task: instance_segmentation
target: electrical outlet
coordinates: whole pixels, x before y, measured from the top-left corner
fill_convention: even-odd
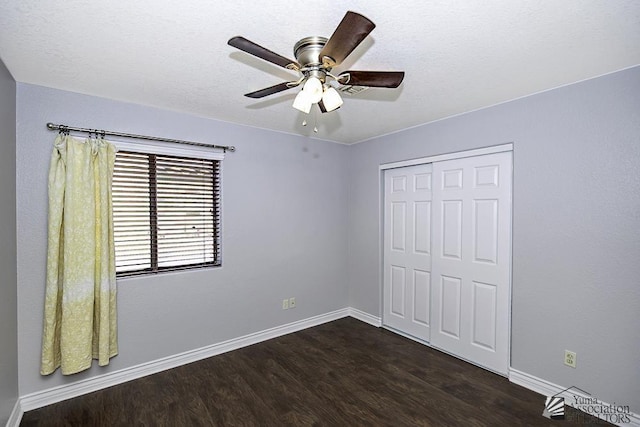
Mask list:
[[[293,308],[292,309],[296,307],[296,301],[295,297],[291,297],[290,299],[289,297],[289,308]]]
[[[282,309],[285,310],[289,308],[289,299],[283,299],[282,304]]]
[[[567,350],[565,350],[564,359],[564,364],[570,367],[575,368],[576,368],[577,357],[577,353]]]

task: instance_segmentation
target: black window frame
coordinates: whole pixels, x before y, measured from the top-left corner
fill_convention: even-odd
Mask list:
[[[222,160],[197,155],[185,156],[127,149],[117,151],[112,186],[112,201],[114,224],[114,242],[116,249],[116,277],[118,278],[222,266],[221,211],[221,178]],[[167,235],[179,242],[191,241],[187,245],[191,255],[168,257],[160,252],[173,248],[176,254],[181,253],[176,248],[176,243],[163,245],[162,238]],[[194,233],[202,236],[203,248],[201,255],[194,249],[199,238],[187,238],[186,226],[194,219],[187,219],[190,215],[201,220],[202,227]],[[184,212],[181,216],[175,201],[168,207],[166,200],[184,198],[182,205],[196,204],[194,193],[205,193],[205,189],[212,192],[200,198],[206,206],[201,208],[183,207]],[[185,226],[185,231],[172,232],[163,228],[167,221]],[[140,238],[123,239],[124,230],[134,230],[136,224],[145,224],[135,231]],[[143,219],[145,210],[141,195],[145,193],[148,197],[148,225]],[[143,207],[135,215],[125,210],[136,204]],[[122,254],[130,248],[129,262],[134,264],[127,265]],[[203,180],[200,189],[195,181],[197,177],[209,179],[211,182]],[[143,165],[142,158],[147,158],[147,171]],[[181,173],[180,169],[192,169],[190,173]],[[143,263],[140,269],[135,267],[135,262]],[[148,248],[142,249],[148,241]],[[211,171],[209,176],[203,171]],[[200,256],[201,261],[193,261]],[[144,236],[148,232],[148,239]]]

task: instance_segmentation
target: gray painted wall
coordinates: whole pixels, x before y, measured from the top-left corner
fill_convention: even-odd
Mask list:
[[[511,142],[514,146],[512,327],[511,367],[562,386],[578,386],[604,402],[630,405],[633,412],[640,413],[640,95],[640,66],[627,70],[422,126],[352,146],[349,152],[349,300],[351,306],[376,315],[381,315],[381,281],[379,265],[380,177],[378,166],[385,163]],[[577,352],[577,370],[563,366],[564,349]]]
[[[17,256],[20,395],[26,394],[135,365],[351,305],[374,315],[380,315],[381,298],[379,253],[380,189],[379,164],[503,143],[514,142],[514,165],[512,367],[560,385],[575,385],[610,403],[629,404],[636,413],[640,412],[640,288],[637,283],[640,270],[640,179],[637,171],[640,158],[640,67],[635,68],[397,133],[349,147],[56,90],[18,83],[17,130]],[[239,151],[227,155],[224,165],[224,267],[220,269],[124,280],[119,283],[120,353],[108,368],[96,368],[72,377],[38,375],[46,252],[46,176],[54,134],[44,129],[47,121],[235,145]],[[561,364],[565,347],[578,353],[578,368],[574,370]],[[299,306],[294,310],[280,311],[281,299],[295,295]]]
[[[17,307],[16,303],[17,293],[16,254],[16,160],[16,83],[2,61],[0,59],[0,243],[0,386],[0,425],[5,425],[17,401],[18,392]]]
[[[347,218],[347,146],[324,142],[134,105],[25,84],[18,84],[17,196],[19,351],[20,396],[101,374],[129,367],[346,307],[347,303],[347,264],[346,260]],[[118,281],[119,353],[106,368],[95,367],[78,375],[64,377],[58,372],[45,378],[39,375],[46,258],[47,207],[47,173],[54,133],[45,128],[47,122],[99,128],[237,146],[236,153],[228,153],[223,165],[223,268],[176,273]],[[297,308],[282,311],[282,298],[296,297]]]

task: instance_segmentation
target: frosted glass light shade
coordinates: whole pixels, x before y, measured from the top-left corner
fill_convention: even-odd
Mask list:
[[[310,111],[312,104],[309,94],[302,89],[298,94],[294,100],[293,104],[293,108],[305,113],[308,114]]]
[[[302,91],[307,93],[312,104],[317,103],[322,99],[323,91],[323,87],[322,83],[318,78],[314,77],[309,77],[305,83]]]
[[[322,102],[327,112],[332,111],[340,107],[343,103],[342,99],[336,90],[332,87],[327,87],[322,97]]]

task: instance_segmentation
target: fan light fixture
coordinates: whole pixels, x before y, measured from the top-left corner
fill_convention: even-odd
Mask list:
[[[338,108],[343,104],[343,100],[338,93],[335,88],[329,86],[325,86],[325,89],[322,98],[322,102],[324,109],[328,112],[333,111]]]
[[[343,103],[342,99],[334,88],[327,85],[323,85],[322,81],[318,77],[311,76],[306,81],[303,87],[294,100],[292,107],[308,115],[312,106],[312,105],[322,102],[324,110],[328,112],[339,108]]]
[[[312,103],[318,103],[322,98],[323,90],[323,86],[321,81],[316,77],[312,77],[314,76],[308,78],[303,87],[303,91],[307,93],[309,98]]]
[[[308,94],[302,89],[298,94],[294,100],[293,104],[293,108],[294,108],[306,114],[309,114],[311,107],[313,103],[312,103]]]

